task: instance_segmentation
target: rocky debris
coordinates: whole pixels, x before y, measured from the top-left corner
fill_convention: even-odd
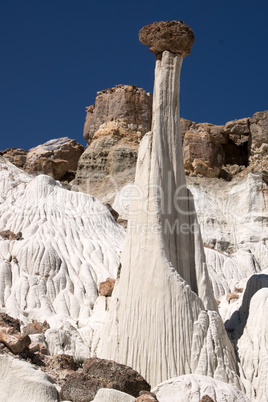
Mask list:
[[[149,50],[157,55],[162,52],[167,50],[173,53],[179,54],[184,57],[190,54],[191,48],[193,44],[194,40],[194,33],[192,29],[182,21],[162,21],[160,22],[155,22],[152,24],[147,25],[142,28],[139,33],[139,39],[143,45],[149,45]]]
[[[87,112],[83,136],[89,145],[93,138],[103,134],[111,133],[120,137],[128,134],[132,134],[140,140],[143,135],[150,130],[152,113],[152,95],[144,90],[133,85],[118,85],[113,88],[104,90],[97,93],[95,104],[86,108]]]
[[[126,393],[136,397],[138,396],[141,390],[150,390],[149,384],[145,381],[143,377],[134,370],[128,366],[104,359],[92,358],[85,360],[82,372],[76,372],[71,374],[66,377],[66,381],[61,390],[61,400],[72,400],[78,402],[84,402],[91,401],[95,396],[97,392],[100,388],[112,388]]]
[[[136,398],[135,402],[154,402],[152,401],[158,402],[158,400],[155,394],[149,391],[140,391],[139,396],[140,397]]]
[[[239,299],[239,294],[235,293],[229,293],[226,295],[226,299],[228,302],[229,303],[238,299]]]
[[[244,290],[244,288],[236,287],[234,289],[235,293],[242,293]]]
[[[84,147],[75,141],[67,137],[63,137],[58,139],[53,139],[41,145],[30,149],[27,155],[25,164],[23,169],[30,173],[43,173],[52,176],[54,179],[59,180],[63,179],[65,174],[69,171],[76,171],[78,161],[81,155],[84,151]]]
[[[22,238],[22,232],[19,232],[16,234],[13,232],[9,230],[5,230],[0,232],[0,236],[5,240],[21,240]]]
[[[186,131],[184,138],[184,145],[183,149],[184,159],[184,166],[186,174],[199,174],[203,176],[212,177],[218,177],[220,173],[224,160],[224,153],[222,147],[214,141],[208,132],[196,132]]]
[[[21,169],[23,169],[24,165],[25,165],[28,152],[28,151],[25,150],[20,148],[9,148],[4,151],[0,151],[0,155],[4,157],[10,161],[10,162],[16,166]]]
[[[22,330],[24,335],[39,334],[44,333],[46,330],[50,328],[49,324],[45,320],[44,323],[40,323],[35,320],[32,321],[32,322],[25,325]]]
[[[79,367],[77,363],[74,360],[73,356],[64,354],[58,354],[60,355],[55,355],[50,357],[50,358],[47,362],[47,366],[55,370],[60,371],[64,370],[73,371],[77,371]]]
[[[204,395],[200,401],[201,402],[214,402],[214,401],[210,396],[206,395]]]
[[[115,279],[109,278],[106,281],[102,282],[100,282],[99,289],[99,294],[103,296],[110,297],[112,294],[115,284]]]
[[[7,315],[2,313],[0,316],[0,342],[4,344],[13,354],[18,354],[24,351],[30,345],[31,341],[28,335],[25,335],[20,332],[20,325],[19,320],[14,319]]]

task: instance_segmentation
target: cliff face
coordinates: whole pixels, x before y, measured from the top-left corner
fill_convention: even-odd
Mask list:
[[[87,112],[84,130],[84,137],[88,143],[87,149],[80,158],[77,169],[76,177],[72,189],[90,193],[106,201],[113,201],[113,194],[121,189],[124,184],[134,181],[137,158],[140,140],[146,132],[150,131],[152,111],[152,96],[143,90],[133,86],[119,85],[114,88],[98,92],[94,106],[87,107]],[[267,158],[268,136],[268,111],[255,113],[251,118],[246,118],[230,121],[223,125],[215,125],[208,123],[196,123],[186,119],[180,118],[183,147],[184,169],[187,176],[215,178],[221,178],[225,181],[244,177],[250,172],[261,172],[264,180],[268,180],[268,163]]]

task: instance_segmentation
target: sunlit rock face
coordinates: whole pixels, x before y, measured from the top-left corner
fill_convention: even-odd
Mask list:
[[[119,280],[113,292],[111,305],[107,317],[108,323],[101,334],[96,354],[130,365],[138,371],[153,385],[178,375],[189,373],[198,370],[199,374],[210,375],[240,385],[236,370],[235,356],[218,313],[205,262],[204,251],[192,199],[186,187],[182,153],[182,146],[179,117],[179,99],[180,71],[183,58],[180,54],[175,54],[165,50],[162,54],[157,56],[153,104],[152,132],[145,135],[140,147],[136,172],[135,185],[139,193],[133,196],[130,208],[127,236],[122,255],[122,267]]]
[[[43,175],[32,177],[1,158],[0,163],[1,178],[0,187],[1,200],[0,207],[0,231],[10,231],[16,234],[21,233],[18,238],[10,238],[0,237],[0,309],[12,316],[20,318],[23,322],[33,319],[40,321],[47,320],[54,327],[59,327],[69,318],[73,325],[85,325],[91,313],[97,295],[99,283],[111,277],[116,277],[119,261],[119,254],[124,236],[124,230],[114,220],[107,208],[100,201],[86,194],[71,192],[65,189],[51,177]]]

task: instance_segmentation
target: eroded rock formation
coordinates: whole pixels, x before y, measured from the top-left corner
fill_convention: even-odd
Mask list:
[[[237,375],[234,352],[225,332],[222,322],[217,312],[217,308],[207,270],[202,242],[192,200],[186,186],[182,154],[182,146],[179,116],[179,103],[180,71],[183,57],[166,50],[158,56],[156,62],[153,107],[152,132],[145,135],[140,146],[135,182],[136,187],[140,189],[140,196],[133,199],[130,207],[131,225],[129,219],[127,236],[122,255],[122,267],[119,280],[113,292],[111,305],[107,317],[109,321],[103,330],[97,352],[100,356],[113,359],[125,364],[129,364],[138,371],[153,385],[172,377],[197,370],[199,374],[212,375],[241,386]],[[178,225],[174,231],[174,224]]]
[[[119,85],[113,88],[98,92],[96,99],[95,104],[87,108],[87,112],[84,130],[84,137],[88,143],[88,147],[81,157],[79,161],[76,177],[72,187],[73,189],[86,192],[97,195],[102,194],[102,199],[110,190],[113,191],[119,185],[121,181],[125,182],[125,176],[134,178],[139,144],[141,139],[145,133],[149,131],[151,126],[152,102],[152,95],[133,85]]]

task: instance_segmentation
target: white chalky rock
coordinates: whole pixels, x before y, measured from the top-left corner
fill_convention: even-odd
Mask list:
[[[245,385],[248,389],[247,384],[251,384],[254,389],[251,396],[251,401],[259,401],[259,402],[267,400],[268,390],[267,378],[268,376],[268,341],[267,337],[268,329],[268,276],[267,276],[265,286],[252,295],[250,303],[248,316],[244,328],[243,333],[239,339],[237,345],[238,355],[242,366],[241,377],[245,379]],[[249,387],[249,393],[251,387]]]
[[[59,401],[59,397],[57,389],[51,378],[43,372],[35,369],[32,365],[24,361],[19,360],[7,355],[0,355],[0,398],[1,402],[28,402],[32,401],[45,402],[54,402]]]
[[[249,402],[249,399],[239,390],[233,385],[202,375],[191,374],[189,375],[184,375],[179,377],[173,378],[158,385],[151,391],[156,394],[159,402],[180,402],[184,401],[191,402],[200,402],[201,398],[206,395],[212,398],[213,402]]]
[[[77,328],[87,324],[97,297],[99,283],[110,277],[116,277],[119,264],[119,255],[125,235],[122,227],[115,222],[107,208],[98,200],[87,194],[68,191],[52,178],[44,175],[34,177],[27,174],[2,158],[0,158],[0,193],[1,197],[0,210],[0,230],[10,230],[15,233],[22,232],[22,240],[5,240],[0,237],[0,310],[24,321],[36,320],[41,321],[47,320],[52,328],[63,328],[65,321],[70,318]]]
[[[123,392],[114,389],[102,388],[100,389],[99,389],[93,401],[94,402],[134,402],[136,398],[132,396]]]
[[[185,184],[179,117],[179,80],[182,57],[166,51],[156,61],[152,132],[146,135],[141,142],[136,173],[135,186],[140,189],[140,196],[133,199],[129,212],[128,233],[122,255],[122,267],[119,281],[115,286],[109,311],[108,324],[104,327],[97,350],[97,355],[129,365],[139,372],[153,386],[171,377],[193,372],[196,368],[200,374],[215,376],[239,385],[233,349],[224,331],[222,322],[217,312],[206,313],[205,309],[217,310],[212,288],[208,275],[202,242],[192,200]]]

